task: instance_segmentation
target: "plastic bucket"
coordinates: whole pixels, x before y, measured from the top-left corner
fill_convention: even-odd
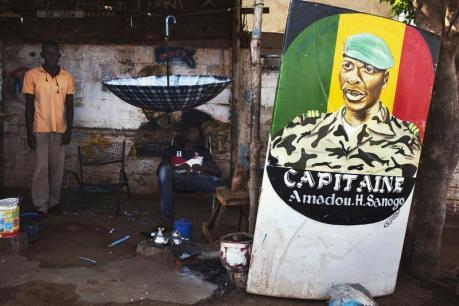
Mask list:
[[[26,212],[28,213],[24,213],[20,214],[20,225],[21,231],[26,232],[30,243],[39,240],[40,236],[41,224],[41,220],[39,214],[34,212]]]
[[[18,235],[20,225],[19,218],[19,198],[7,198],[0,200],[0,238],[5,238],[14,237]]]
[[[174,220],[173,226],[173,230],[176,231],[180,232],[181,237],[186,238],[190,240],[192,239],[192,223],[190,220],[182,219],[176,219],[178,220]]]

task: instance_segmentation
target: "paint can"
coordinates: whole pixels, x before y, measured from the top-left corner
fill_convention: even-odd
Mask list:
[[[184,219],[178,219],[173,221],[173,231],[177,231],[180,232],[181,237],[184,238],[191,240],[192,238],[192,223],[190,220]]]
[[[0,238],[8,238],[17,236],[19,231],[19,198],[8,198],[0,200]]]
[[[240,232],[238,233],[229,234],[221,237],[219,257],[223,266],[224,266],[231,281],[237,288],[245,289],[247,282],[247,278],[250,261],[251,251],[252,251],[253,235],[248,233]]]

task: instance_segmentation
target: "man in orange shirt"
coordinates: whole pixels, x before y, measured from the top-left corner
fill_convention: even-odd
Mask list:
[[[73,78],[68,72],[58,65],[61,55],[59,45],[53,41],[48,41],[42,44],[41,56],[44,60],[43,64],[30,70],[25,74],[22,91],[26,96],[26,106],[25,111],[28,145],[35,152],[36,161],[31,190],[33,203],[39,213],[47,213],[49,209],[58,210],[56,206],[60,201],[60,195],[63,176],[65,156],[64,145],[68,145],[71,139],[73,123],[73,103],[74,85]]]

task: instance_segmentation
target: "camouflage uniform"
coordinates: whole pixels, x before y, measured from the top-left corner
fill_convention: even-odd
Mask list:
[[[377,115],[361,125],[352,135],[348,136],[343,125],[345,110],[344,106],[334,113],[328,113],[312,117],[302,114],[297,117],[272,137],[270,147],[269,164],[305,170],[365,174],[413,177],[416,173],[420,152],[420,140],[414,124],[400,120],[391,114],[381,103]]]

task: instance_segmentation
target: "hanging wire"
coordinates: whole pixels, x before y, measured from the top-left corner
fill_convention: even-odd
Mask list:
[[[110,7],[105,6],[105,10],[112,11],[116,13],[125,13],[136,16],[160,17],[163,18],[170,14],[170,11],[169,13],[161,14],[149,12],[141,12],[132,10],[124,9],[116,9],[116,10],[111,7]],[[173,15],[177,18],[193,16],[207,15],[211,14],[222,13],[230,12],[234,9],[230,7],[228,8],[217,9],[211,10],[199,10],[192,12],[184,14],[179,14]]]

